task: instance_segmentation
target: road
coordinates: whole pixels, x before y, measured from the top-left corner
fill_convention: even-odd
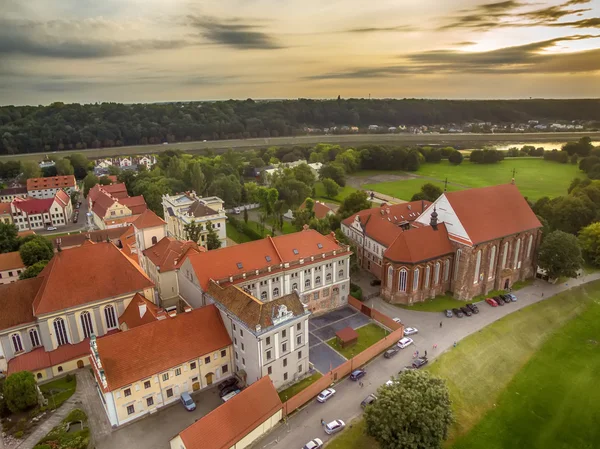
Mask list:
[[[516,292],[519,301],[504,306],[493,308],[484,303],[480,305],[480,314],[470,317],[446,319],[442,313],[421,312],[401,309],[391,305],[378,298],[368,301],[369,305],[391,317],[399,316],[406,326],[417,327],[420,332],[413,337],[415,344],[402,351],[392,359],[386,359],[381,356],[374,359],[366,367],[367,372],[363,388],[347,378],[335,385],[336,395],[326,403],[321,404],[313,400],[301,410],[291,415],[287,423],[280,426],[252,446],[253,449],[278,447],[287,448],[300,448],[309,440],[317,437],[325,441],[333,438],[325,434],[320,424],[321,418],[328,422],[340,418],[348,424],[362,413],[360,403],[368,394],[375,393],[378,387],[397,374],[402,367],[410,364],[415,350],[419,350],[422,356],[426,350],[431,361],[444,352],[453,348],[453,344],[508,314],[578,285],[600,279],[600,273],[595,273],[558,285],[551,285],[543,281],[537,281],[532,285]],[[433,349],[434,344],[438,344],[437,349]]]
[[[185,142],[168,144],[131,146],[127,147],[64,151],[48,153],[33,153],[17,155],[0,155],[0,160],[7,159],[24,161],[28,160],[41,161],[46,154],[65,156],[76,153],[82,153],[91,159],[110,156],[160,153],[169,150],[180,150],[194,152],[210,149],[218,152],[233,149],[241,150],[273,146],[300,145],[308,145],[320,143],[345,144],[343,145],[378,143],[382,144],[419,145],[435,144],[444,145],[482,145],[506,143],[549,142],[556,141],[565,142],[578,139],[584,136],[588,136],[594,140],[600,139],[600,132],[563,132],[559,133],[546,132],[542,133],[509,133],[487,134],[464,133],[450,134],[363,134],[341,135],[313,135],[289,137],[241,139],[228,140]]]
[[[79,215],[77,223],[70,222],[70,223],[66,225],[61,227],[57,227],[57,231],[35,230],[36,234],[44,235],[44,236],[52,238],[53,235],[58,235],[66,233],[71,233],[76,232],[85,231],[89,228],[86,223],[86,215],[88,211],[88,206],[87,201],[83,198],[83,194],[81,192],[80,196],[81,206],[79,210]],[[78,209],[74,208],[74,212]]]

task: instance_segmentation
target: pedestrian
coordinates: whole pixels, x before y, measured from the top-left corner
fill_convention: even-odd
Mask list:
[[[442,328],[443,324],[443,322],[440,322],[440,323],[439,327]]]
[[[324,426],[325,424],[325,422],[322,418],[321,420],[321,425]]]
[[[433,349],[437,349],[437,344],[434,344],[433,347]]]
[[[544,293],[543,291],[541,296],[544,297]]]
[[[425,350],[424,353],[425,358],[427,358],[427,350]]]
[[[456,349],[457,344],[456,340],[453,345]]]

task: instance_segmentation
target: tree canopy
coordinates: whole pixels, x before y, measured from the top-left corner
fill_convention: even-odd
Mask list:
[[[600,266],[600,222],[595,222],[583,228],[579,234],[579,242],[585,259],[595,266]]]
[[[54,256],[53,245],[49,240],[42,236],[35,235],[33,236],[27,236],[28,240],[21,244],[19,251],[23,263],[28,267],[43,261],[48,261]]]
[[[367,209],[371,207],[371,203],[368,199],[367,193],[363,191],[356,191],[346,197],[343,201],[338,210],[339,215],[343,218],[346,218],[362,210]]]
[[[37,404],[37,395],[36,382],[33,373],[26,371],[22,371],[10,375],[5,379],[3,391],[4,398],[9,409],[14,413],[30,408]]]
[[[538,258],[538,265],[547,272],[548,276],[552,279],[556,279],[563,276],[570,277],[577,277],[577,271],[581,269],[583,261],[581,251],[577,237],[562,231],[557,230],[544,237],[542,244],[540,246]]]

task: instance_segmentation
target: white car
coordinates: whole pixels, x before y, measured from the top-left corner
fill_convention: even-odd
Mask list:
[[[401,349],[403,349],[407,347],[412,344],[413,344],[413,340],[411,338],[405,337],[398,341],[397,346]]]
[[[333,396],[336,392],[333,388],[329,388],[324,390],[317,396],[317,401],[321,403],[325,402]]]
[[[51,226],[49,227],[47,227],[47,231],[56,231],[57,229],[57,227]]]
[[[385,385],[388,386],[392,386],[394,383],[395,382],[391,380],[387,380],[389,381],[386,381]]]
[[[418,333],[418,329],[417,328],[407,327],[404,331],[404,336],[408,336],[413,335]]]
[[[401,318],[396,317],[392,319],[394,320],[393,321],[399,324],[402,324],[401,320],[399,319]]]
[[[233,210],[235,215],[236,214],[240,214],[241,212],[240,208],[238,207],[236,207]]]
[[[329,423],[325,426],[325,432],[330,435],[338,432],[344,429],[345,427],[345,423],[341,420],[338,419],[333,421]]]
[[[323,446],[323,442],[319,438],[315,438],[304,445],[302,449],[318,449],[322,447]]]

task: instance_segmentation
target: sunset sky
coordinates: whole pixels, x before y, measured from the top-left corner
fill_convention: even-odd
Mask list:
[[[45,104],[56,101],[71,102],[144,102],[257,98],[344,97],[501,98],[545,97],[550,98],[600,97],[600,0],[482,2],[470,0],[204,0],[2,0],[0,27],[0,104]]]

